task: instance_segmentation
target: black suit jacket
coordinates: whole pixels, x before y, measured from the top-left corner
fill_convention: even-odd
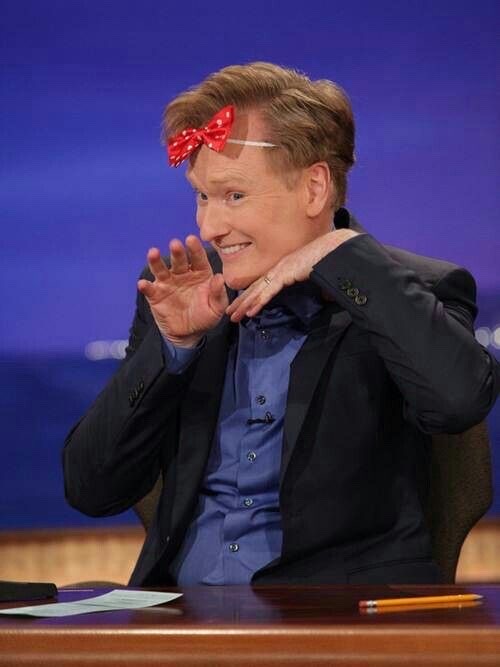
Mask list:
[[[431,582],[439,579],[421,509],[426,490],[430,433],[462,431],[485,418],[498,392],[498,366],[473,337],[475,287],[471,274],[455,265],[383,246],[366,233],[344,243],[315,266],[310,278],[329,297],[291,367],[284,431],[280,483],[280,507],[283,531],[282,557],[254,574],[253,583],[324,583]],[[67,499],[71,505],[92,516],[116,514],[132,506],[150,490],[161,472],[164,485],[156,514],[130,582],[135,585],[173,585],[168,572],[194,512],[216,424],[229,346],[238,329],[225,318],[209,334],[201,355],[182,376],[169,375],[165,368],[162,340],[144,298],[139,294],[126,359],[88,412],[68,435],[63,455]],[[336,217],[336,226],[357,226],[343,209]],[[216,270],[220,268],[217,256],[210,256]]]

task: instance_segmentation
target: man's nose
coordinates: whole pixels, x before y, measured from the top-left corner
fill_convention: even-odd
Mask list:
[[[230,232],[230,226],[227,217],[227,213],[224,206],[220,205],[216,202],[209,202],[197,211],[197,223],[200,230],[200,237],[205,242],[212,242],[217,238],[225,235]]]

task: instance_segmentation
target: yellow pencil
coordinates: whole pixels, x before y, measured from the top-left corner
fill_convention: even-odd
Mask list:
[[[457,603],[481,600],[483,596],[475,594],[459,594],[455,595],[426,596],[422,597],[396,598],[373,600],[363,600],[359,602],[359,608],[365,609],[370,608],[413,605],[428,604],[437,604],[450,602]]]
[[[398,605],[387,607],[367,607],[359,608],[359,613],[366,615],[376,615],[392,613],[403,613],[427,611],[456,610],[460,611],[461,610],[481,606],[483,600],[474,600],[476,601],[454,602],[425,604],[405,605]]]

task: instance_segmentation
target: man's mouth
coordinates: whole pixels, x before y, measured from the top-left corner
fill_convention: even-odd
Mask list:
[[[248,241],[247,243],[243,243],[225,246],[219,246],[218,249],[222,255],[231,255],[236,253],[242,250],[251,245]]]

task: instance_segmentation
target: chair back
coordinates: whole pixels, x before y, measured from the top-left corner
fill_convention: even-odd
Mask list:
[[[442,570],[445,583],[454,583],[459,556],[464,540],[471,529],[490,507],[493,495],[492,484],[492,470],[489,438],[486,423],[483,422],[462,433],[456,434],[440,434],[432,437],[431,467],[429,491],[425,511],[426,519],[431,536],[434,559]]]
[[[134,505],[134,510],[138,516],[143,526],[147,532],[151,524],[158,504],[162,489],[163,484],[162,481],[162,475],[160,475],[151,491]]]

